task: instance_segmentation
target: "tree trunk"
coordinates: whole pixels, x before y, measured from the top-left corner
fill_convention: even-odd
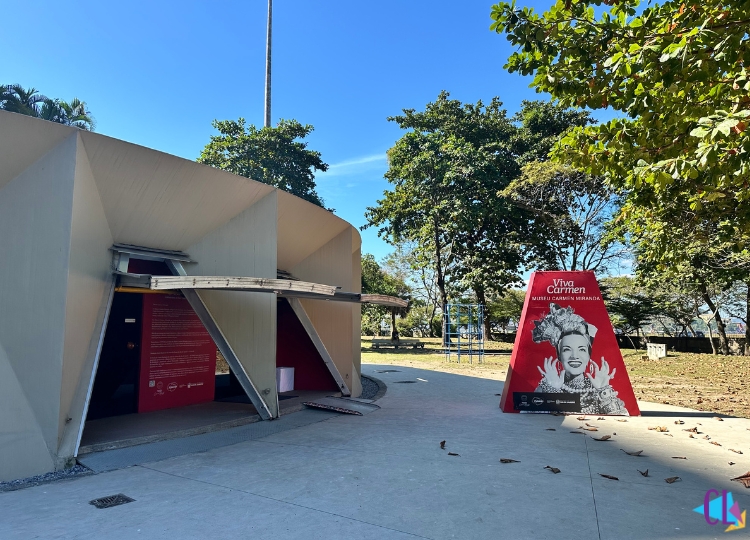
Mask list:
[[[428,319],[428,333],[430,338],[432,338],[436,337],[433,325],[433,322],[437,308],[437,307],[434,303],[431,307],[431,310],[430,315]]]
[[[486,310],[484,313],[482,329],[483,333],[484,340],[492,340],[491,331],[490,329],[491,325],[491,320],[487,315]],[[477,302],[484,308],[486,305],[486,298],[485,291],[482,287],[478,287],[473,290],[477,298]]]
[[[719,346],[721,354],[727,356],[729,355],[729,347],[724,323],[718,310],[704,287],[702,293],[703,300],[712,312],[716,321],[717,327],[717,332],[719,335]]]
[[[435,258],[436,280],[438,288],[440,293],[442,317],[442,343],[445,348],[448,344],[448,337],[446,331],[446,308],[448,303],[448,299],[445,284],[444,274],[442,266],[442,248],[440,240],[439,225],[436,217],[433,218],[433,223],[435,247]]]
[[[750,323],[750,304],[750,282],[747,283],[746,304],[745,331],[745,340],[746,338],[745,346],[744,355],[750,355]]]
[[[391,340],[396,341],[398,341],[400,338],[397,328],[396,323],[396,312],[395,308],[390,310],[391,316],[391,329],[392,327],[391,336]]]

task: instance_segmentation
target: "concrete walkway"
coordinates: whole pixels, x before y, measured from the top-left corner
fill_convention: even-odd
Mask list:
[[[56,538],[303,539],[545,539],[598,539],[723,538],[725,526],[710,526],[692,509],[702,504],[707,489],[730,490],[742,509],[750,509],[750,490],[729,479],[750,470],[750,420],[730,418],[715,420],[711,414],[642,402],[645,417],[619,422],[614,417],[585,419],[599,430],[582,435],[569,433],[585,423],[571,416],[502,414],[498,407],[501,382],[390,366],[366,366],[363,371],[387,383],[389,392],[378,402],[382,409],[362,417],[344,415],[229,446],[81,478],[0,494],[0,539]],[[89,505],[88,500],[118,493],[132,497],[136,502],[102,510]],[[747,538],[749,529],[726,533],[726,538]],[[620,450],[643,450],[643,457],[630,457]],[[596,442],[590,436],[612,435],[610,441]],[[656,425],[670,429],[667,434],[647,429]],[[499,458],[513,458],[521,462],[501,465]],[[682,479],[669,485],[664,479],[675,475]],[[561,469],[558,475],[544,469],[547,465]],[[599,473],[620,477],[618,481],[602,478]],[[382,369],[399,369],[397,373],[377,373]],[[702,433],[689,438],[692,426]],[[650,470],[645,478],[637,470]]]

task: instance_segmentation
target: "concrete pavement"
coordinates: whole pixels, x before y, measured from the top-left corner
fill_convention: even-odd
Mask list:
[[[702,504],[707,489],[730,490],[741,509],[750,509],[750,490],[729,479],[750,470],[750,420],[733,418],[714,420],[713,415],[669,406],[640,403],[645,416],[620,422],[613,416],[606,419],[504,414],[498,408],[502,382],[400,367],[364,365],[363,371],[387,383],[389,392],[376,403],[383,408],[365,416],[331,415],[330,419],[234,445],[0,495],[0,539],[55,538],[267,538],[290,539],[338,538],[377,539],[596,539],[723,538],[725,526],[711,526],[692,509]],[[87,503],[92,499],[118,493],[134,498],[135,502],[100,511]],[[597,426],[598,432],[569,433],[585,423]],[[748,529],[726,533],[726,537],[748,537]],[[643,457],[627,456],[623,451],[643,450]],[[500,464],[499,458],[514,458],[520,463]],[[664,479],[675,475],[682,479],[669,485]],[[647,429],[658,425],[669,429],[664,433]],[[543,468],[547,465],[561,469],[560,475]],[[604,434],[612,435],[609,441],[593,441]],[[689,438],[692,426],[702,433]],[[619,477],[618,481],[606,479],[600,473]],[[396,373],[377,373],[383,369],[398,369]],[[648,478],[636,471],[649,469]]]

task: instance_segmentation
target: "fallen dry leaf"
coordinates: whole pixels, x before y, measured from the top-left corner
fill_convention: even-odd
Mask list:
[[[576,429],[582,429],[582,430],[594,432],[599,430],[598,429],[594,427],[588,427],[580,426],[580,427]]]
[[[647,477],[649,476],[649,470],[647,469],[644,471],[642,471],[638,470],[638,471],[642,476]]]
[[[627,422],[627,419],[617,419],[618,422]]]
[[[597,420],[607,420],[603,417],[598,417]]]
[[[689,436],[689,438],[695,438],[693,434],[691,433]]]
[[[735,464],[736,463],[731,461],[727,463],[730,465],[731,466]]]
[[[685,460],[688,459],[684,456],[672,456],[672,459],[680,459]]]
[[[559,468],[548,466],[543,467],[546,469],[548,469],[555,474],[557,474],[561,472]]]
[[[448,455],[451,456],[460,456],[460,454],[452,452],[448,452]]]
[[[746,488],[750,488],[750,470],[743,475],[730,479],[733,481],[737,481],[742,483],[745,487]]]
[[[739,454],[743,454],[744,453],[740,450],[732,449],[730,448],[729,450],[735,453]]]
[[[593,440],[600,441],[606,441],[612,438],[611,437],[610,435],[604,435],[600,438],[592,437]]]
[[[681,425],[685,423],[683,420],[676,420],[674,423],[677,425]]]
[[[446,441],[444,440],[440,442],[440,447],[441,449],[445,449]]]
[[[502,463],[506,464],[511,463],[516,463],[520,461],[508,458],[501,458],[499,461]]]
[[[698,430],[697,427],[692,427],[694,428],[684,429],[682,430],[684,431],[698,434]]]
[[[587,420],[587,417],[583,416],[580,416],[576,418],[580,421],[584,421]]]
[[[607,474],[597,473],[601,476],[608,479],[613,480],[619,480],[619,478],[614,476],[608,475]]]
[[[669,433],[664,433],[665,436],[668,436],[673,437],[673,435]]]
[[[650,427],[647,429],[652,430],[659,432],[667,432],[669,431],[667,427],[663,426],[653,426],[655,427]]]
[[[706,435],[703,437],[705,440],[710,440],[710,436]]]
[[[624,452],[628,455],[633,456],[641,456],[643,450],[642,450],[631,452],[626,451],[623,449],[620,450]]]
[[[709,443],[717,446],[722,446],[721,444],[715,441],[712,441]]]
[[[665,481],[670,484],[682,479],[679,477],[668,477],[670,478],[666,478]]]
[[[597,427],[595,426],[594,426],[588,423],[585,423],[586,426],[591,427]]]
[[[720,417],[714,417],[713,419],[715,420],[722,421],[724,420]]]

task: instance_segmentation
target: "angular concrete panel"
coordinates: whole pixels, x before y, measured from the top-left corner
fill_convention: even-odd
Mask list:
[[[358,304],[312,300],[301,300],[308,315],[341,375],[351,390],[354,375],[352,355],[353,348],[352,339],[354,332],[354,310],[359,308]],[[352,285],[352,229],[348,228],[327,243],[292,269],[292,274],[301,280],[338,286],[346,292]]]
[[[41,474],[54,469],[54,462],[51,456],[34,413],[21,387],[4,350],[0,344],[0,457],[0,482]]]
[[[14,372],[17,384],[32,412],[33,427],[42,433],[49,459],[57,450],[69,254],[76,153],[76,137],[74,133],[0,189],[0,252],[3,262],[0,269],[0,346],[6,353],[0,362],[8,364],[2,368]],[[29,455],[38,456],[40,451],[32,445],[24,452],[16,453],[4,452],[0,461],[28,463]],[[0,412],[0,426],[13,426],[18,422],[11,409],[3,408]],[[14,391],[12,378],[0,378],[0,394]]]
[[[274,417],[278,415],[278,403],[276,393],[276,296],[272,294],[225,291],[199,291],[200,296],[209,310]],[[197,264],[184,264],[187,275],[276,277],[276,192],[272,192],[223,226],[207,235],[199,242],[186,250]]]
[[[74,184],[66,311],[65,337],[59,420],[59,457],[63,462],[74,455],[85,407],[85,403],[95,361],[114,276],[111,271],[112,255],[109,249],[114,243],[87,156],[79,135],[77,139],[75,180]]]
[[[170,250],[185,250],[210,232],[222,226],[245,209],[273,191],[273,187],[174,156],[93,133],[83,132],[82,137],[112,234],[116,242]]]

